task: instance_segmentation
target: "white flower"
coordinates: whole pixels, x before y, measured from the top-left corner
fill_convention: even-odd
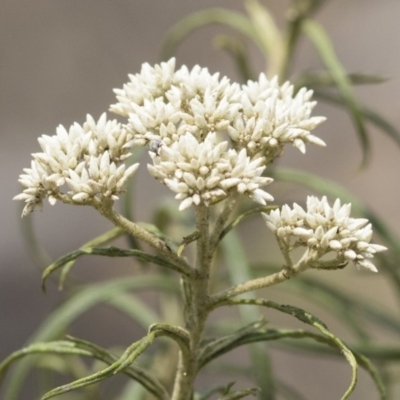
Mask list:
[[[42,204],[43,199],[48,198],[50,203],[54,204],[61,195],[66,195],[72,202],[83,203],[94,197],[108,197],[114,200],[118,199],[118,195],[124,191],[124,185],[129,177],[136,171],[138,163],[127,168],[121,162],[131,155],[130,148],[132,144],[132,136],[116,120],[108,121],[104,113],[97,122],[89,115],[83,126],[76,123],[67,131],[62,125],[58,127],[55,136],[43,135],[38,141],[43,151],[39,153],[34,153],[31,168],[24,169],[24,174],[20,175],[19,181],[25,188],[22,193],[13,199],[26,201],[22,216],[28,215],[38,205]],[[65,184],[69,187],[69,191],[64,194],[63,189]]]
[[[300,246],[304,246],[314,250],[320,259],[326,254],[332,252],[336,253],[335,259],[338,265],[350,261],[358,267],[363,267],[372,271],[377,272],[376,268],[370,260],[376,252],[385,251],[386,247],[370,243],[372,236],[372,229],[366,218],[350,218],[351,204],[342,205],[338,198],[331,208],[325,196],[320,199],[311,195],[307,199],[307,211],[295,203],[292,208],[284,204],[281,210],[277,209],[263,215],[267,225],[278,238],[294,248]]]
[[[228,131],[233,141],[237,142],[240,147],[246,147],[250,155],[261,153],[270,161],[282,154],[284,145],[291,143],[304,154],[306,150],[305,143],[311,143],[325,147],[324,141],[309,132],[325,120],[325,117],[311,117],[311,112],[317,103],[310,101],[313,92],[304,88],[300,89],[297,94],[293,97],[293,86],[287,82],[279,87],[277,76],[269,81],[265,75],[261,74],[258,82],[249,82],[242,87],[242,93],[240,101],[243,107],[241,113],[237,113],[232,125],[228,127]]]
[[[208,205],[215,203],[227,197],[229,193],[236,192],[247,195],[261,204],[265,204],[266,200],[273,200],[269,194],[259,188],[270,183],[273,179],[260,176],[266,166],[261,166],[262,160],[250,161],[244,148],[239,154],[233,149],[226,151],[229,142],[217,142],[217,137],[215,133],[209,133],[201,143],[190,133],[186,133],[170,146],[164,144],[158,148],[160,154],[151,153],[154,165],[148,165],[149,172],[158,180],[165,184],[176,194],[176,198],[181,200],[180,210],[184,209],[193,205],[203,204]]]

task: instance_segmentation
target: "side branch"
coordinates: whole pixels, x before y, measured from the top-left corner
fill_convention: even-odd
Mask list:
[[[278,284],[290,279],[296,276],[300,273],[312,267],[312,255],[307,251],[295,266],[291,267],[286,266],[280,271],[265,277],[257,278],[231,287],[213,295],[210,299],[210,310],[214,309],[227,300],[238,295]]]
[[[155,249],[170,262],[178,266],[182,273],[188,276],[193,276],[194,272],[190,265],[182,258],[170,250],[166,243],[137,224],[127,219],[115,211],[112,207],[112,202],[103,201],[103,202],[94,203],[93,205],[100,213],[102,215],[111,221],[117,226],[122,228],[126,232],[132,236],[137,238],[145,242]]]

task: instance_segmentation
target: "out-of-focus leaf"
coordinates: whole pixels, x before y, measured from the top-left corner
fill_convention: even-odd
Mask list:
[[[219,398],[218,400],[236,400],[241,399],[250,395],[255,396],[259,393],[260,393],[260,389],[258,388],[250,388],[246,389],[236,390],[225,395]]]
[[[182,19],[170,29],[165,38],[162,48],[162,59],[166,60],[175,54],[177,48],[183,39],[184,39],[192,32],[202,27],[212,24],[221,24],[226,25],[238,31],[248,37],[261,48],[261,44],[257,34],[250,20],[242,14],[222,8],[211,8],[193,13]]]
[[[125,233],[121,228],[117,227],[110,230],[87,242],[79,248],[82,250],[87,249],[92,247],[96,247],[112,241]],[[63,267],[60,276],[59,285],[59,289],[62,290],[67,277],[72,267],[74,266],[76,259],[75,259],[66,263]]]
[[[95,284],[83,288],[50,315],[35,334],[28,342],[43,342],[56,338],[63,332],[70,323],[96,305],[104,302],[113,296],[120,294],[124,291],[134,289],[138,290],[149,289],[156,289],[164,291],[179,292],[179,286],[176,280],[166,276],[139,276],[132,278],[126,277],[110,282]],[[34,362],[29,359],[23,359],[16,367],[9,380],[8,386],[3,397],[8,400],[18,400],[18,394],[23,386],[22,384]]]
[[[303,30],[309,37],[315,46],[320,56],[335,82],[338,89],[345,102],[347,108],[351,116],[360,141],[363,153],[362,167],[365,167],[368,161],[370,150],[369,139],[365,128],[364,119],[359,105],[354,95],[350,81],[348,78],[347,73],[339,61],[336,55],[332,44],[328,36],[320,24],[312,20],[303,21]]]
[[[29,218],[25,218],[21,219],[21,232],[28,249],[29,255],[36,265],[37,265],[41,268],[44,268],[52,262],[52,259],[48,253],[37,238],[34,228],[33,219],[33,214]]]
[[[250,347],[250,353],[255,379],[256,386],[261,387],[260,400],[273,400],[275,396],[274,381],[272,369],[267,349],[262,344],[256,344]],[[243,250],[240,242],[235,232],[232,230],[222,243],[223,252],[226,259],[228,269],[232,283],[237,284],[251,279],[251,274],[246,256]],[[262,314],[255,308],[238,307],[243,323],[248,325],[262,318]],[[251,296],[251,292],[246,295]]]
[[[259,3],[258,0],[245,0],[245,6],[255,30],[256,30],[259,41],[261,44],[261,49],[268,63],[268,68],[267,75],[270,77],[280,74],[285,53],[284,45],[284,41],[280,32],[272,16],[269,12],[267,8]]]
[[[379,373],[375,367],[365,355],[366,354],[371,358],[387,362],[390,361],[398,361],[400,354],[400,348],[376,348],[372,346],[352,346],[351,349],[359,365],[369,373],[377,388],[381,400],[388,400],[385,385]],[[286,339],[275,343],[280,347],[289,347],[291,351],[295,350],[303,352],[311,352],[318,356],[342,356],[337,351],[322,345],[310,342],[300,342],[296,340]]]
[[[135,257],[141,260],[152,263],[183,273],[180,267],[166,261],[163,257],[151,255],[140,250],[132,249],[122,249],[111,246],[106,248],[86,248],[74,251],[63,256],[51,265],[43,272],[42,279],[42,287],[45,292],[45,286],[48,276],[66,264],[75,260],[82,255],[94,255],[110,257]]]
[[[336,82],[329,71],[307,71],[299,76],[295,83],[295,93],[302,87],[306,87],[311,89],[323,87],[327,87],[336,86]],[[379,75],[368,74],[358,73],[348,73],[347,78],[352,85],[362,85],[379,84],[387,81],[387,78]]]
[[[137,224],[141,227],[145,229],[152,234],[157,237],[164,241],[171,250],[176,252],[179,246],[176,242],[175,242],[167,235],[162,232],[156,225],[148,223],[138,222]]]
[[[133,196],[135,181],[135,177],[131,177],[128,181],[126,185],[126,189],[125,193],[122,198],[122,212],[125,217],[131,221],[134,221],[133,209],[134,205],[134,196]],[[132,147],[132,154],[129,159],[127,163],[127,167],[132,165],[137,162],[138,162],[144,151],[144,147]],[[137,249],[141,249],[140,243],[134,236],[130,235],[126,235],[129,244],[131,248]]]
[[[227,225],[221,233],[219,238],[219,242],[220,241],[233,229],[241,222],[248,217],[263,212],[268,212],[274,209],[278,208],[278,206],[272,205],[270,206],[263,206],[251,209],[241,214],[235,218],[232,222]]]
[[[146,304],[137,297],[130,293],[121,293],[107,300],[107,303],[123,312],[141,325],[146,330],[150,325],[160,321],[160,317]]]
[[[213,43],[216,47],[225,50],[231,57],[233,61],[239,76],[241,77],[243,82],[247,82],[249,80],[255,80],[255,75],[252,71],[249,61],[249,57],[247,53],[245,45],[237,38],[231,36],[225,35],[219,35],[214,39]]]
[[[380,129],[392,139],[395,141],[398,146],[400,146],[400,131],[382,116],[376,112],[362,105],[361,111],[365,119],[373,125]],[[345,106],[343,98],[339,95],[318,89],[314,89],[315,96],[322,99],[332,103],[341,106]]]

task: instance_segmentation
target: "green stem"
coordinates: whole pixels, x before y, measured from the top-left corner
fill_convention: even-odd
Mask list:
[[[100,213],[102,215],[114,223],[118,227],[122,228],[126,232],[132,236],[145,242],[158,251],[165,259],[178,266],[179,268],[184,274],[189,276],[194,275],[194,272],[188,263],[182,258],[172,251],[170,249],[165,242],[145,229],[116,212],[112,207],[113,202],[106,199],[100,202],[95,202],[92,204]]]
[[[296,276],[302,272],[312,267],[313,255],[308,251],[306,251],[302,258],[291,268],[285,267],[280,271],[265,277],[258,278],[239,284],[215,294],[210,299],[210,309],[217,307],[226,300],[241,294],[249,292],[281,283]]]
[[[204,205],[199,205],[196,209],[196,228],[200,235],[196,243],[197,247],[196,268],[197,276],[193,277],[184,277],[185,303],[184,314],[186,329],[189,334],[189,344],[190,350],[186,353],[181,350],[180,355],[178,369],[172,396],[172,400],[189,400],[193,397],[194,384],[199,367],[199,351],[209,307],[209,283],[210,263],[209,208]]]

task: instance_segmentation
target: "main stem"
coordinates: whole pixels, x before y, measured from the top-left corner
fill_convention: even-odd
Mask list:
[[[185,322],[185,327],[189,334],[190,340],[190,350],[188,354],[180,353],[180,359],[172,397],[172,400],[189,400],[193,397],[194,384],[198,370],[198,361],[199,351],[209,307],[209,295],[210,253],[209,222],[209,208],[203,205],[199,205],[196,209],[196,227],[200,235],[197,243],[196,272],[195,276],[184,278],[185,304],[184,314]]]

